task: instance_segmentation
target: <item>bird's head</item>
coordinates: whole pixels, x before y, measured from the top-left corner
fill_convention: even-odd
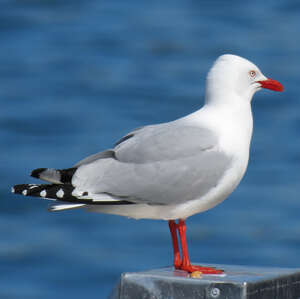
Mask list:
[[[275,80],[265,77],[256,65],[245,59],[236,55],[226,54],[218,58],[211,69],[207,77],[207,100],[214,98],[219,99],[223,98],[227,95],[230,97],[236,95],[249,102],[250,102],[254,93],[262,88],[264,88],[276,91],[283,91],[283,87],[281,83]]]

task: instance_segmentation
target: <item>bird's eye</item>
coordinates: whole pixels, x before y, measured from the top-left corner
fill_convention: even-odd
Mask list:
[[[249,71],[249,73],[250,77],[254,78],[256,76],[256,72],[253,70]]]

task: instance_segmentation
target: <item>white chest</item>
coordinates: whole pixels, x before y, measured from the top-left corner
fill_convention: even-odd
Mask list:
[[[195,200],[188,202],[175,211],[182,216],[180,217],[188,217],[192,215],[209,209],[217,205],[228,197],[238,185],[244,175],[248,165],[250,144],[252,135],[253,123],[251,109],[249,104],[249,109],[239,109],[239,113],[235,113],[234,110],[217,110],[212,113],[206,113],[207,110],[201,111],[203,115],[194,117],[193,122],[198,121],[200,126],[204,125],[212,130],[218,137],[218,144],[217,146],[220,151],[225,152],[228,156],[232,157],[232,163],[230,168],[226,172],[222,179],[215,188],[214,188],[204,196]]]

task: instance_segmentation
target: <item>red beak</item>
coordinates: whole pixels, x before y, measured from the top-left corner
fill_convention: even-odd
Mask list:
[[[269,79],[261,81],[258,81],[258,83],[260,83],[262,88],[264,88],[276,91],[282,92],[284,89],[283,85],[279,82],[275,80],[269,78]]]

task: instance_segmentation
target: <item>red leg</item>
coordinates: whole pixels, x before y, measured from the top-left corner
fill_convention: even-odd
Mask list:
[[[220,274],[224,272],[222,270],[218,270],[214,268],[208,267],[204,267],[195,265],[191,265],[190,258],[189,260],[188,248],[186,240],[186,228],[185,221],[183,220],[179,220],[178,227],[179,234],[180,238],[182,253],[182,263],[180,268],[179,269],[189,272],[199,271],[203,273],[204,274]]]
[[[169,223],[169,227],[172,239],[173,248],[174,252],[174,265],[175,269],[179,269],[181,265],[181,260],[179,248],[177,234],[177,225],[175,221],[174,220],[170,220]]]

